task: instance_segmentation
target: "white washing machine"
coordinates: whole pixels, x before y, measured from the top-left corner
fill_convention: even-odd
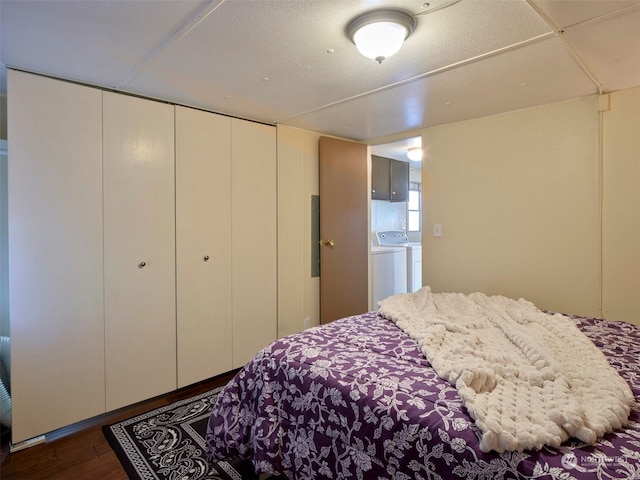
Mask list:
[[[407,292],[414,292],[422,288],[422,245],[418,242],[409,242],[408,237],[405,231],[384,231],[380,232],[376,232],[376,237],[378,245],[383,246],[404,247],[406,251],[407,265]]]
[[[372,262],[372,303],[369,309],[374,310],[378,310],[378,302],[390,296],[407,291],[407,271],[406,248],[401,247],[371,246]]]

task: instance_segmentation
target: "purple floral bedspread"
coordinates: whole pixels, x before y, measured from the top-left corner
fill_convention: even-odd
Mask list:
[[[479,450],[478,430],[464,408],[455,389],[437,376],[416,344],[392,322],[373,312],[341,320],[278,340],[259,353],[225,388],[219,396],[211,414],[206,441],[209,460],[241,457],[252,460],[258,473],[276,473],[291,479],[554,479],[640,479],[640,410],[632,410],[630,425],[624,430],[609,434],[596,445],[587,445],[571,440],[558,449],[502,453],[484,453]],[[631,387],[636,398],[640,400],[640,328],[628,324],[573,316],[582,331],[601,349]]]

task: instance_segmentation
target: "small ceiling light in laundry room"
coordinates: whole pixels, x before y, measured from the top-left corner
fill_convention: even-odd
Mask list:
[[[347,35],[362,55],[380,62],[398,52],[406,39],[414,30],[416,26],[416,20],[414,15],[406,11],[397,9],[378,9],[361,14],[349,22],[346,28]]]
[[[419,147],[410,147],[407,152],[407,156],[410,160],[415,161],[421,161],[422,159],[422,149]]]

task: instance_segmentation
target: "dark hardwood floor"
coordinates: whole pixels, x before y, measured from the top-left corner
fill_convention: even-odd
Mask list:
[[[237,371],[234,371],[162,396],[108,413],[50,433],[46,435],[46,443],[13,453],[9,453],[10,432],[2,429],[2,461],[0,465],[0,479],[5,480],[88,480],[92,479],[109,480],[127,480],[128,476],[102,433],[101,427],[206,391],[227,383]]]

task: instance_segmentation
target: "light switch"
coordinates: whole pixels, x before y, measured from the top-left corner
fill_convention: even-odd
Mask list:
[[[442,224],[433,224],[433,236],[438,238],[442,236],[441,225]]]

